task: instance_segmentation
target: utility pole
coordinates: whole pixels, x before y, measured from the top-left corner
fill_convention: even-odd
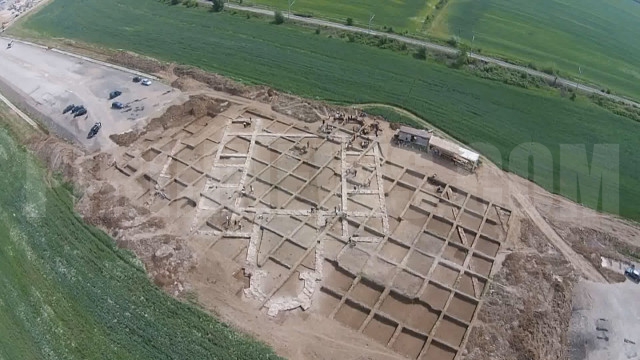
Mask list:
[[[371,25],[373,20],[375,16],[375,14],[371,14],[368,25],[368,32],[371,33]]]
[[[289,0],[288,3],[288,18],[290,18],[291,11],[291,7],[292,7],[296,0]]]

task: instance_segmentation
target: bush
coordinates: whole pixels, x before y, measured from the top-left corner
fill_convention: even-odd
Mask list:
[[[277,9],[274,13],[274,19],[273,23],[279,25],[279,24],[283,24],[285,22],[285,18],[282,12],[278,10]]]
[[[199,5],[197,0],[187,0],[183,2],[183,5],[187,7],[188,8],[198,7],[198,5]]]
[[[349,16],[346,20],[346,25],[351,26],[353,25],[353,19],[350,17]]]
[[[221,12],[224,8],[224,1],[222,0],[212,0],[212,4],[211,11],[214,12]]]
[[[577,96],[576,93],[577,92],[572,92],[572,96],[571,94],[570,99],[573,101],[575,101]]]
[[[319,35],[321,31],[320,28],[318,28],[315,30],[315,34],[318,35]]]
[[[425,60],[427,57],[427,51],[426,47],[421,47],[420,46],[414,55],[414,58],[422,60]]]
[[[353,34],[349,33],[348,35],[347,33],[348,42],[352,42],[351,43],[355,42],[355,36]]]
[[[452,36],[448,41],[447,39],[447,44],[451,45],[449,46],[457,47],[459,43],[459,40],[457,36]]]
[[[181,3],[181,0],[171,0],[171,5],[177,5]]]

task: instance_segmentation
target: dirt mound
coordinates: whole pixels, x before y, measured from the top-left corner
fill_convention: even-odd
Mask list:
[[[144,130],[138,131],[131,131],[124,133],[111,135],[110,139],[120,146],[129,146],[142,136],[149,132],[160,130],[165,130],[183,125],[200,118],[207,116],[213,118],[233,105],[227,101],[212,98],[202,95],[197,95],[191,97],[188,101],[180,105],[174,105],[168,108],[166,112],[159,117],[152,119]]]
[[[49,136],[30,142],[29,147],[39,159],[41,159],[50,171],[61,174],[66,181],[74,181],[80,178],[82,169],[74,164],[78,159],[84,157],[84,153],[75,147],[52,136]]]
[[[124,51],[120,51],[108,57],[107,62],[119,65],[129,68],[138,70],[150,74],[154,73],[158,73],[166,70],[168,66],[154,59],[145,57],[129,52]]]
[[[507,254],[502,268],[495,277],[478,316],[478,323],[472,330],[463,360],[555,360],[568,358],[568,341],[567,332],[571,315],[571,295],[576,278],[570,265],[562,256],[552,249],[542,254],[531,249]],[[541,244],[545,236],[527,220],[521,225],[521,236],[524,244]]]
[[[226,92],[232,95],[245,96],[251,92],[251,88],[217,74],[206,72],[200,69],[188,66],[183,66],[177,65],[173,70],[175,75],[179,77],[188,77],[208,85],[212,89],[217,91]],[[181,84],[179,82],[171,85],[176,87]]]

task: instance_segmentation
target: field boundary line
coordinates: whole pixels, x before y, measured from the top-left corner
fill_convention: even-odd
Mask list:
[[[6,98],[5,96],[0,93],[0,100],[4,103],[21,118],[36,130],[39,132],[43,131],[41,129],[36,122],[23,112]]]

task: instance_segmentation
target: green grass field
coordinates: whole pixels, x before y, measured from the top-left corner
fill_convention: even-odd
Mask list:
[[[292,13],[312,15],[344,24],[348,17],[353,19],[354,25],[367,27],[371,14],[375,15],[371,27],[380,28],[386,26],[398,30],[420,31],[426,17],[432,10],[437,0],[378,0],[374,1],[360,0],[345,0],[341,1],[323,0],[296,0],[291,9]],[[255,4],[281,10],[285,15],[288,10],[289,0],[242,0],[243,5]]]
[[[61,184],[47,185],[55,179],[45,180],[45,173],[36,161],[19,146],[2,126],[4,118],[0,118],[0,220],[0,346],[0,359],[247,359],[277,359],[274,353],[265,346],[238,333],[196,308],[173,299],[154,286],[147,277],[141,264],[131,253],[116,248],[114,241],[101,231],[88,226],[74,213],[69,187]],[[23,133],[23,129],[13,127],[12,134]]]
[[[490,159],[511,171],[533,179],[548,189],[593,207],[599,207],[599,183],[582,183],[578,194],[575,184],[576,174],[619,174],[619,184],[607,180],[602,191],[607,199],[613,198],[609,194],[620,194],[620,206],[605,201],[602,205],[605,211],[640,220],[640,158],[635,154],[640,145],[640,123],[613,114],[581,98],[574,102],[547,91],[522,89],[483,79],[427,61],[420,61],[406,55],[314,34],[312,30],[288,25],[280,26],[269,24],[267,19],[247,19],[244,15],[214,14],[203,10],[164,5],[154,0],[139,0],[132,2],[121,0],[56,0],[29,19],[18,33],[70,38],[113,48],[127,49],[164,60],[189,64],[249,82],[267,84],[279,89],[309,97],[344,103],[383,103],[405,108],[467,144],[488,143],[495,149],[482,148]],[[560,164],[560,144],[585,144],[589,150],[593,144],[618,144],[620,149],[619,161],[601,153],[593,158],[599,161],[591,170],[582,166],[587,157],[580,153],[566,153]],[[538,160],[550,154],[553,163],[536,162],[532,167],[527,157],[511,157],[512,150],[521,144],[533,141],[542,144],[545,148],[525,147]],[[530,167],[536,170],[535,177],[528,174]]]
[[[482,48],[486,52],[500,54],[526,63],[531,61],[539,66],[554,67],[562,72],[637,99],[640,97],[640,68],[637,63],[640,53],[640,42],[636,39],[640,30],[640,3],[633,0],[540,0],[536,1],[518,0],[452,0],[440,15],[443,20],[434,30],[434,34],[445,37],[455,34],[470,43],[475,35],[473,46]]]

